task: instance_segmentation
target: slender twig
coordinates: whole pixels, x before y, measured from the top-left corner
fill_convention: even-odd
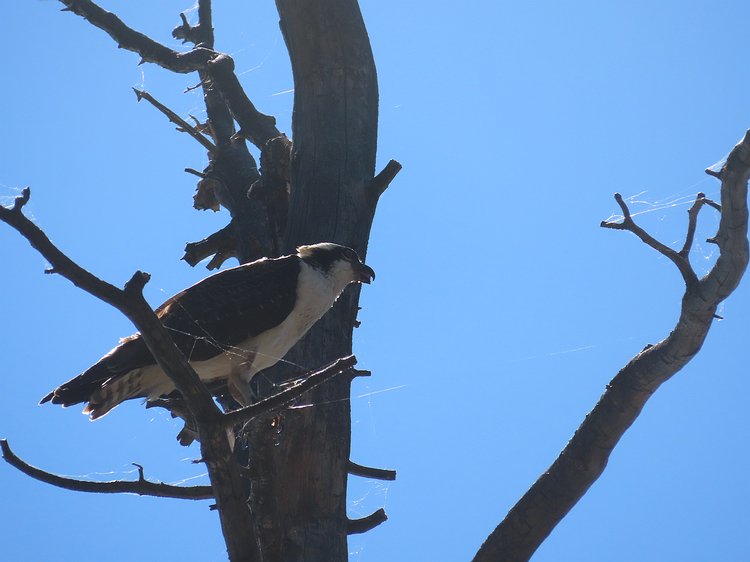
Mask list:
[[[687,285],[682,300],[680,317],[675,327],[665,339],[653,346],[648,346],[623,367],[610,383],[594,408],[587,416],[559,456],[522,497],[487,539],[474,558],[474,562],[494,562],[499,560],[526,561],[598,478],[606,467],[610,454],[629,427],[634,423],[645,404],[658,388],[688,363],[699,351],[705,340],[719,305],[738,285],[748,264],[748,230],[747,185],[750,174],[750,130],[732,151],[721,172],[721,219],[716,241],[720,249],[720,255],[710,272],[695,285]],[[625,206],[621,204],[627,223],[629,215]],[[619,228],[631,229],[630,225]]]
[[[372,196],[376,199],[380,197],[385,191],[398,173],[402,169],[402,165],[397,161],[392,159],[388,163],[370,182],[369,186]]]
[[[165,483],[148,481],[143,477],[143,466],[133,463],[138,468],[139,478],[135,481],[121,481],[117,480],[102,482],[88,481],[65,477],[44,471],[25,462],[12,451],[6,440],[2,439],[0,443],[3,459],[9,464],[34,479],[65,489],[82,492],[101,493],[131,493],[146,496],[192,500],[213,499],[213,494],[211,486],[192,486],[186,487],[170,485]]]
[[[241,423],[247,422],[259,416],[282,408],[302,395],[354,366],[357,361],[353,355],[339,359],[317,371],[307,376],[299,383],[293,386],[256,403],[225,414],[223,418],[224,425],[229,428]]]
[[[187,133],[201,144],[212,156],[216,154],[216,146],[207,138],[173,111],[155,99],[152,95],[145,91],[133,88],[138,100],[144,99],[152,105],[167,117],[169,121],[177,125],[179,131]]]
[[[675,264],[682,275],[686,285],[691,286],[697,283],[698,279],[687,258],[676,251],[655,239],[643,229],[635,223],[631,215],[629,208],[619,193],[615,193],[614,197],[623,212],[623,221],[619,223],[608,221],[602,221],[600,225],[603,228],[629,231],[633,233],[637,236],[645,243],[669,259]]]
[[[349,474],[369,478],[381,480],[392,481],[396,479],[396,471],[389,469],[383,469],[364,466],[360,465],[349,460],[347,465]]]
[[[359,534],[367,532],[387,520],[387,516],[383,508],[380,508],[369,516],[358,519],[349,519],[347,522],[347,534]]]

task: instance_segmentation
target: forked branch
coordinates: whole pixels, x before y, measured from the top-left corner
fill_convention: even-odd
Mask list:
[[[608,221],[601,221],[600,227],[605,228],[630,231],[640,238],[644,243],[653,248],[673,262],[677,266],[687,286],[691,286],[698,282],[698,278],[690,264],[687,256],[674,250],[657,240],[635,223],[631,215],[629,208],[619,193],[615,193],[614,197],[623,212],[623,221],[619,223]],[[688,232],[688,239],[692,240],[690,230]]]
[[[613,379],[595,407],[587,416],[557,459],[531,487],[490,535],[475,556],[474,562],[527,561],[547,536],[603,472],[611,452],[625,432],[637,418],[642,408],[658,387],[685,366],[700,350],[719,305],[738,285],[748,264],[748,229],[747,185],[750,174],[750,130],[744,138],[731,152],[721,172],[721,221],[715,240],[721,251],[717,261],[705,277],[693,283],[687,283],[679,320],[671,333],[656,345],[647,347],[630,361]],[[635,224],[621,197],[616,195],[625,217],[622,223],[602,223],[604,227],[629,230],[677,264],[687,281],[695,275],[687,262],[687,257],[657,242]],[[718,207],[699,196],[689,216],[692,222],[702,204]],[[694,230],[689,234],[683,249],[690,249]]]

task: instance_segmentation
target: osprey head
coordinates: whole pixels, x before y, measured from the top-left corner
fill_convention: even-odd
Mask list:
[[[300,258],[310,265],[320,270],[327,276],[336,278],[342,281],[345,285],[353,282],[370,284],[375,277],[375,273],[372,268],[363,263],[355,251],[348,247],[333,243],[319,243],[297,247],[297,252]]]

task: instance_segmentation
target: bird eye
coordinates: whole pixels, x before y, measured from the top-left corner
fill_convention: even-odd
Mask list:
[[[357,255],[352,249],[346,248],[344,252],[344,255],[348,260],[353,261],[358,261],[358,259]]]

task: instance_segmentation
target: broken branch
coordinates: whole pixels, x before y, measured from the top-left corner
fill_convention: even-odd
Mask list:
[[[376,200],[381,196],[402,168],[402,165],[397,161],[392,159],[388,163],[370,182],[369,187],[373,198]]]
[[[186,262],[193,267],[207,257],[218,255],[225,256],[222,262],[234,255],[236,247],[236,242],[234,238],[234,228],[232,222],[230,224],[200,241],[186,244],[185,252],[182,258]],[[210,270],[213,265],[213,259],[208,267]]]
[[[347,522],[347,534],[359,534],[367,532],[387,520],[387,516],[383,508],[377,509],[377,511],[366,517],[358,519],[349,519]]]

